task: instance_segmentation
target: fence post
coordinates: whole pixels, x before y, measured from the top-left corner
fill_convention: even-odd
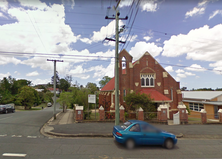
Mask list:
[[[157,111],[157,117],[158,121],[160,121],[160,117],[161,109],[159,106],[157,109],[158,113]]]
[[[105,119],[105,114],[103,106],[101,105],[99,108],[99,112],[100,118],[99,119],[100,121],[104,121]]]
[[[125,122],[125,118],[124,114],[125,112],[125,108],[121,105],[119,109],[120,109],[120,121]]]
[[[75,113],[76,111],[75,117],[76,115],[76,121],[79,122],[83,121],[83,106],[76,106],[76,110]]]
[[[200,113],[201,111],[201,120],[202,124],[206,124],[207,122],[207,118],[206,111],[203,109],[201,109]]]
[[[219,109],[218,113],[219,117],[219,122],[222,123],[222,109]]]
[[[182,124],[186,124],[188,121],[188,117],[186,108],[187,107],[183,104],[180,105],[179,104],[177,108],[179,109],[179,113],[180,123]]]
[[[139,111],[138,114],[138,120],[142,120],[143,122],[144,118],[144,113],[142,108],[140,107],[138,111]]]

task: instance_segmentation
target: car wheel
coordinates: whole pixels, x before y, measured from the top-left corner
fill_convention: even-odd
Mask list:
[[[133,139],[129,139],[126,141],[126,145],[127,149],[133,149],[135,147],[135,143]]]
[[[174,147],[174,143],[173,143],[172,139],[166,139],[164,146],[165,144],[165,148],[170,149],[172,149]]]
[[[12,113],[16,112],[14,111],[16,110],[12,110]]]

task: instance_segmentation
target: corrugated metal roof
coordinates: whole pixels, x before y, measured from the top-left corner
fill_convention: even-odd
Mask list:
[[[183,100],[183,102],[194,103],[208,104],[213,105],[220,105],[218,106],[222,105],[222,102],[218,102],[208,101],[210,102],[201,101],[187,100]]]
[[[222,91],[182,91],[183,97],[183,99],[197,99],[210,100],[219,96],[222,95]]]

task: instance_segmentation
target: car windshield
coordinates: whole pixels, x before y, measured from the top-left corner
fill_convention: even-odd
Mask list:
[[[121,127],[125,130],[128,126],[132,124],[132,123],[128,121],[124,123]]]

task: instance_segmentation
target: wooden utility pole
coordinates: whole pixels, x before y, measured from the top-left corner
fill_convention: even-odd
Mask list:
[[[119,70],[118,66],[119,60],[118,54],[119,40],[119,21],[120,19],[123,20],[127,20],[128,18],[127,16],[124,18],[119,18],[120,13],[119,12],[117,9],[119,4],[121,0],[119,0],[116,7],[114,5],[114,9],[116,12],[115,18],[106,16],[105,19],[114,19],[116,20],[116,24],[115,39],[105,38],[105,40],[115,41],[116,42],[115,47],[115,125],[119,125]],[[124,42],[120,41],[122,42],[120,43],[126,43]]]
[[[53,102],[54,108],[53,112],[54,118],[55,120],[56,118],[56,62],[63,62],[63,60],[51,60],[47,59],[47,61],[53,61],[54,63],[54,104]]]

